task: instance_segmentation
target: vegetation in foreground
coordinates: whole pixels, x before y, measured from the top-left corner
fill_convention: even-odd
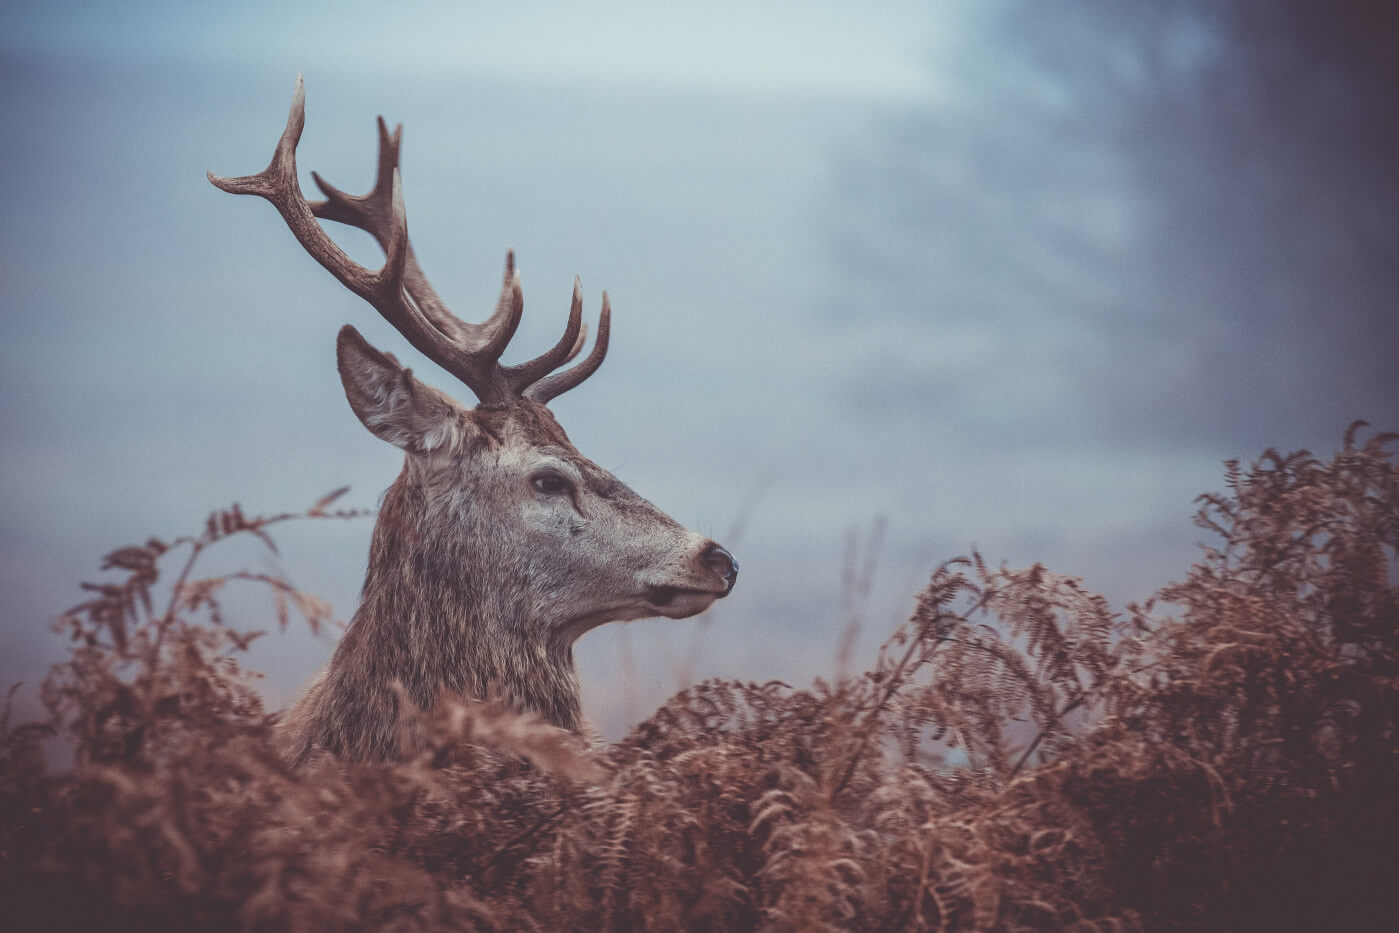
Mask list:
[[[1399,475],[1381,434],[1360,445],[1355,424],[1329,463],[1303,452],[1227,466],[1228,494],[1204,496],[1196,521],[1218,537],[1181,581],[1119,615],[1074,579],[1042,569],[991,569],[977,556],[942,564],[868,672],[800,691],[783,685],[707,682],[677,695],[616,746],[598,747],[495,705],[448,697],[434,713],[405,716],[404,728],[428,733],[428,750],[410,761],[349,765],[326,759],[293,773],[276,753],[270,718],[235,660],[253,636],[227,627],[218,610],[222,588],[241,579],[270,587],[282,625],[293,610],[322,625],[324,606],[273,575],[193,578],[199,553],[229,534],[258,534],[290,516],[250,519],[236,509],[213,516],[200,537],[118,549],[105,565],[127,575],[58,620],[74,650],[43,684],[46,722],[0,725],[0,917],[7,929],[955,930],[1034,929],[1381,929],[1399,912],[1399,584]],[[73,744],[72,768],[46,767],[42,744],[57,733]],[[161,572],[183,552],[168,607],[153,602]],[[970,763],[947,766],[948,747]],[[306,514],[330,517],[327,499]]]

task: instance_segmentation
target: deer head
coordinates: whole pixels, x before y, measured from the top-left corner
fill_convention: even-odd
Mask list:
[[[401,126],[391,134],[380,118],[377,180],[368,195],[349,196],[312,173],[326,200],[307,201],[300,192],[294,155],[304,124],[304,88],[299,75],[290,114],[268,169],[249,177],[208,179],[226,192],[257,195],[273,203],[301,245],[342,284],[376,308],[417,350],[472,389],[480,403],[471,409],[418,380],[391,355],[375,349],[350,325],[341,329],[337,345],[338,368],[350,406],[371,433],[405,451],[405,466],[384,501],[374,535],[362,602],[330,664],[287,717],[293,756],[300,761],[318,747],[352,758],[388,757],[396,752],[400,695],[428,708],[443,691],[498,696],[570,730],[580,727],[580,711],[571,645],[583,632],[608,621],[695,615],[732,590],[738,565],[723,547],[683,527],[576,450],[545,405],[595,372],[607,352],[611,308],[604,291],[595,346],[582,362],[557,372],[579,354],[587,339],[577,278],[565,333],[551,349],[521,365],[506,366],[498,362],[522,318],[523,297],[512,254],[507,254],[502,294],[491,316],[475,325],[452,314],[423,276],[409,242],[398,168]],[[317,219],[342,222],[370,232],[387,256],[378,272],[354,263],[324,231]]]

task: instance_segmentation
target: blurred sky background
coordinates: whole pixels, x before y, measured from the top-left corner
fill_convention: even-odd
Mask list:
[[[505,248],[515,247],[525,283],[526,317],[507,360],[534,355],[562,330],[573,274],[582,275],[590,320],[606,287],[615,307],[612,347],[600,373],[552,406],[579,448],[687,525],[727,543],[743,564],[736,592],[704,620],[603,626],[577,646],[587,713],[613,737],[684,683],[710,675],[806,683],[832,673],[848,622],[862,620],[851,664],[866,664],[937,562],[977,546],[992,563],[1043,564],[1081,577],[1120,607],[1183,575],[1205,533],[1190,524],[1196,494],[1223,488],[1223,459],[1305,447],[1329,455],[1352,418],[1399,429],[1399,112],[1399,24],[1389,4],[1204,0],[1163,3],[477,3],[472,2],[10,3],[0,7],[0,191],[0,470],[0,683],[37,680],[64,649],[46,620],[79,599],[102,554],[119,545],[198,531],[208,511],[238,501],[249,513],[294,510],[347,483],[346,505],[372,507],[397,474],[402,455],[369,435],[349,412],[334,367],[334,333],[348,321],[427,379],[471,401],[302,252],[268,203],[219,193],[204,176],[260,171],[282,129],[296,72],[306,74],[307,122],[298,164],[356,193],[373,179],[376,114],[405,124],[403,178],[413,243],[428,275],[460,316],[479,319],[492,307]],[[362,577],[373,520],[283,525],[280,557],[250,548],[211,553],[207,570],[277,566],[350,617]],[[328,659],[334,640],[297,630],[257,642],[251,660],[278,705]],[[261,593],[236,602],[238,624],[266,628],[271,608]],[[367,235],[332,229],[354,257],[379,265]]]

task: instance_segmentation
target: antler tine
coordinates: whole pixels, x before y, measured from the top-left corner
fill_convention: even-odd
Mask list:
[[[604,290],[596,340],[591,353],[580,363],[567,370],[547,376],[522,391],[523,397],[545,404],[559,395],[575,387],[595,372],[606,356],[610,332],[610,304],[608,294]]]
[[[523,364],[505,368],[506,379],[517,392],[521,392],[568,360],[579,345],[579,338],[582,327],[582,303],[581,282],[576,275],[568,321],[563,335],[555,345],[543,354]]]
[[[516,332],[522,316],[523,308],[522,287],[519,274],[515,267],[513,250],[507,250],[502,290],[495,309],[481,328],[493,328],[477,352],[493,361],[497,361]]]
[[[322,219],[335,221],[358,227],[374,235],[381,247],[386,247],[393,172],[398,169],[402,137],[402,125],[398,124],[390,136],[382,116],[377,118],[379,137],[379,148],[375,184],[369,192],[360,196],[350,195],[327,182],[315,171],[311,172],[313,180],[326,196],[326,201],[307,201],[314,215]]]
[[[582,321],[576,341],[560,365],[571,361],[576,358],[586,344],[588,333],[588,324]]]
[[[299,193],[295,172],[295,150],[304,127],[304,84],[302,76],[298,74],[287,122],[267,169],[255,175],[235,177],[224,177],[206,171],[209,182],[227,192],[237,194],[251,194],[263,197],[276,205],[274,197],[289,174],[291,186]]]

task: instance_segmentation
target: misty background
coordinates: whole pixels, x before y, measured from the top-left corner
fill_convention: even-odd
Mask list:
[[[854,630],[849,665],[863,667],[938,562],[977,546],[988,560],[1075,573],[1119,607],[1184,574],[1204,533],[1191,525],[1195,495],[1224,487],[1222,461],[1274,448],[1330,454],[1353,418],[1399,429],[1399,112],[1399,21],[1389,5],[1368,2],[952,3],[457,4],[286,4],[252,0],[228,11],[189,3],[8,3],[1,9],[0,276],[0,684],[38,680],[64,649],[47,620],[80,599],[103,554],[120,545],[199,531],[208,512],[238,501],[249,514],[300,509],[347,483],[346,506],[373,507],[402,462],[351,415],[334,369],[334,333],[347,321],[460,400],[472,401],[306,255],[269,204],[216,191],[203,174],[246,175],[265,167],[285,120],[296,72],[306,74],[307,122],[298,157],[304,191],[312,169],[351,193],[368,189],[376,163],[375,115],[404,124],[403,179],[412,240],[427,274],[459,316],[478,320],[492,308],[506,247],[517,250],[527,310],[506,362],[536,355],[562,332],[574,273],[581,275],[591,322],[605,287],[615,308],[611,350],[601,371],[551,405],[579,449],[681,521],[731,547],[743,566],[735,593],[702,619],[602,626],[577,645],[586,713],[612,737],[686,683],[713,676],[803,683],[836,672],[841,642]],[[281,554],[224,545],[210,553],[206,571],[274,567],[352,616],[373,519],[280,525]],[[256,642],[249,662],[278,706],[328,659],[335,639],[293,628]],[[269,600],[252,592],[233,601],[235,624],[275,628]],[[377,267],[382,259],[366,234],[329,226],[354,258]]]

